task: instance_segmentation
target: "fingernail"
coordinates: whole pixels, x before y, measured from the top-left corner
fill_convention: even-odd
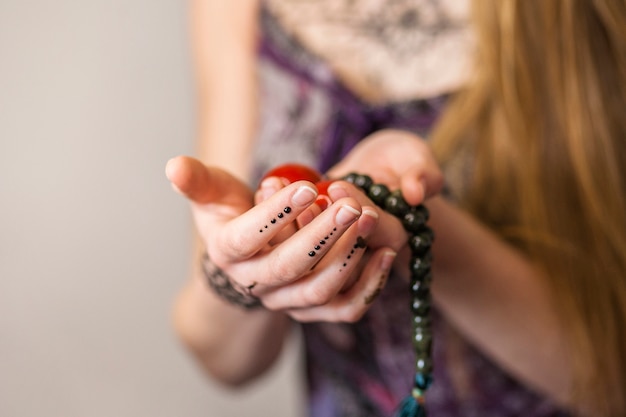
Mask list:
[[[379,216],[376,210],[372,210],[371,208],[365,208],[363,211],[363,215],[366,215],[374,219],[378,219],[379,217]]]
[[[344,197],[348,197],[349,195],[348,191],[339,183],[335,182],[328,186],[327,192],[330,198],[331,197],[335,201],[339,199]]]
[[[340,225],[347,225],[353,222],[361,215],[360,211],[352,207],[347,205],[343,205],[337,213],[335,218],[336,222]]]
[[[316,190],[308,186],[300,186],[292,198],[292,202],[299,206],[305,206],[309,204],[315,200],[317,196]]]
[[[363,208],[363,212],[359,221],[359,232],[365,235],[369,235],[377,226],[379,217],[378,213],[370,208]]]
[[[171,181],[171,165],[174,158],[170,158],[166,163],[165,170],[165,174],[169,181],[170,179]]]
[[[262,181],[259,188],[260,188],[261,194],[263,201],[267,200],[279,190],[281,184],[279,179],[274,177],[270,177]]]
[[[174,183],[170,183],[171,186],[173,190],[179,194],[184,195],[184,194]]]
[[[380,265],[381,270],[386,271],[390,270],[397,255],[397,253],[393,251],[389,251],[385,252],[381,260]]]

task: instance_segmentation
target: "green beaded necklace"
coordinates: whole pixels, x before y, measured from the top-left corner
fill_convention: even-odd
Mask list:
[[[406,202],[399,190],[390,191],[388,187],[382,184],[374,184],[372,179],[366,175],[352,173],[342,178],[361,189],[375,204],[401,221],[405,230],[410,234],[408,244],[411,250],[411,258],[409,266],[411,275],[410,282],[412,321],[412,339],[416,357],[414,378],[412,392],[403,401],[399,407],[396,417],[427,417],[424,405],[425,399],[425,393],[432,383],[432,334],[431,321],[429,315],[430,307],[431,262],[432,258],[431,247],[434,237],[433,231],[426,225],[429,215],[428,211],[424,205],[411,206]]]

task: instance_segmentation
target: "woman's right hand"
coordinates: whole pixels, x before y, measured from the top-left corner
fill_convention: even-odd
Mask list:
[[[284,186],[276,179],[269,179],[261,190],[267,196],[254,206],[254,193],[243,183],[223,170],[206,166],[196,159],[178,156],[167,163],[166,173],[175,189],[189,199],[197,231],[212,262],[232,280],[235,288],[242,288],[259,299],[268,310],[285,312],[298,321],[355,321],[361,317],[388,274],[396,253],[390,247],[377,247],[364,265],[359,262],[365,253],[367,239],[378,225],[379,216],[377,207],[359,203],[354,197],[341,197],[303,227],[296,227],[298,216],[315,202],[318,193],[313,183],[300,181]],[[360,278],[354,283],[349,282],[355,274]]]

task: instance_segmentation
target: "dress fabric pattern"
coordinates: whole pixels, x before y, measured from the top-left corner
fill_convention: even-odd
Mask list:
[[[409,130],[425,137],[445,105],[446,97],[374,105],[363,102],[341,84],[323,60],[307,50],[285,31],[266,8],[262,8],[260,19],[262,38],[259,46],[261,98],[261,124],[256,144],[254,172],[257,179],[272,166],[287,162],[299,162],[326,170],[339,160],[362,138],[379,129],[394,128]],[[390,417],[399,403],[410,392],[414,370],[414,355],[412,351],[408,283],[392,273],[386,286],[364,317],[359,322],[352,324],[312,323],[302,325],[306,352],[308,399],[308,416],[313,417]],[[462,359],[458,361],[448,343],[448,327],[443,318],[433,311],[433,340],[434,383],[426,394],[428,417],[563,417],[567,415],[515,380],[466,343],[462,343]],[[465,383],[462,390],[451,376],[457,365],[462,365]]]

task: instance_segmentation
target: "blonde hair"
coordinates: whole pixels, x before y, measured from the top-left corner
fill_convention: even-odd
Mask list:
[[[433,135],[433,146],[444,167],[471,154],[471,178],[467,179],[461,200],[463,206],[505,239],[525,252],[545,273],[572,348],[574,377],[572,392],[574,405],[592,411],[594,416],[626,416],[626,1],[619,0],[475,0],[474,11],[478,41],[475,77],[451,104]]]

